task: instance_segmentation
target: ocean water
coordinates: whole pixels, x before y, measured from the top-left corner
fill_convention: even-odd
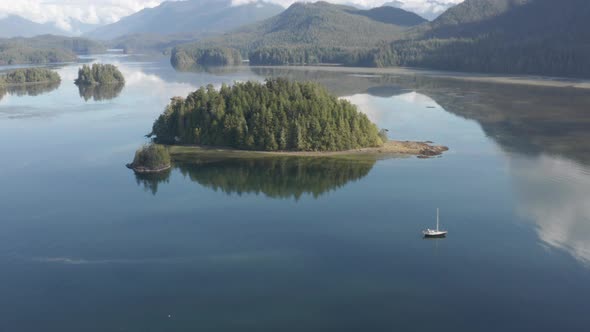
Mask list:
[[[246,68],[176,73],[166,59],[106,55],[87,60],[118,64],[127,80],[125,87],[80,91],[73,83],[79,64],[55,66],[62,77],[61,85],[0,91],[0,331],[529,331],[584,331],[590,323],[587,313],[590,284],[590,92],[584,90],[481,83],[416,75],[362,75],[321,70]],[[451,147],[442,157],[424,160],[413,157],[358,161],[326,159],[276,158],[265,160],[219,160],[205,164],[178,163],[169,173],[148,177],[136,176],[125,167],[172,96],[185,96],[197,87],[278,76],[322,82],[335,94],[352,102],[395,139],[428,140]],[[441,226],[450,232],[445,240],[424,240],[420,230],[434,226],[437,207],[441,209]]]

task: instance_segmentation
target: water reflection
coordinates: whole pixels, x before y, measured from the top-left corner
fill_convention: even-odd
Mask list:
[[[455,79],[405,75],[356,75],[334,72],[315,72],[293,69],[262,69],[252,69],[262,76],[286,76],[300,80],[314,80],[326,85],[333,93],[350,98],[365,112],[373,115],[372,119],[382,124],[392,122],[399,126],[400,114],[394,119],[387,118],[396,113],[396,109],[386,110],[401,101],[413,98],[410,103],[418,109],[439,107],[462,118],[476,121],[484,132],[501,150],[501,154],[506,160],[516,196],[516,206],[520,215],[534,223],[534,228],[543,244],[567,252],[581,262],[590,264],[590,162],[590,115],[587,110],[590,103],[590,91],[582,89],[476,82]],[[384,98],[394,98],[395,102],[384,102]],[[380,97],[380,102],[370,97]]]
[[[202,160],[190,163],[184,162],[177,162],[175,166],[185,177],[205,187],[228,194],[262,194],[270,198],[299,200],[305,194],[317,198],[326,193],[342,187],[352,181],[358,180],[368,175],[376,162],[373,158],[354,159],[336,158],[277,157],[266,157],[264,158],[231,158]],[[157,193],[159,184],[169,182],[170,172],[154,175],[136,175],[137,182],[153,194]]]
[[[34,84],[28,85],[24,85],[4,86],[0,87],[0,101],[7,94],[19,96],[37,96],[43,94],[48,93],[55,90],[59,88],[61,82],[53,82],[51,83]]]
[[[179,66],[173,67],[175,71],[185,73],[205,73],[218,75],[222,75],[235,73],[244,70],[244,67],[240,66],[209,66],[193,65],[188,66]]]
[[[519,203],[519,213],[527,219],[534,221],[539,238],[544,244],[567,251],[574,257],[585,264],[590,264],[590,203],[590,168],[579,163],[567,159],[545,155],[538,157],[528,157],[520,155],[511,155],[509,159],[511,173]]]
[[[158,192],[158,188],[160,184],[165,183],[169,183],[170,176],[171,170],[169,169],[162,172],[156,173],[144,173],[146,174],[135,173],[136,181],[138,185],[143,187],[145,191],[150,192],[154,195]]]
[[[118,97],[124,88],[124,84],[107,84],[103,85],[79,85],[78,87],[80,96],[86,101],[92,99],[95,101],[99,101],[110,100]]]

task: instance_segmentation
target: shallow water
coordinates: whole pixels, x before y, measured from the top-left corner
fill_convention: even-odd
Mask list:
[[[184,73],[175,72],[165,59],[100,56],[99,61],[118,64],[128,83],[119,91],[81,91],[73,84],[78,64],[58,66],[62,84],[36,92],[6,91],[0,101],[0,206],[2,213],[0,224],[0,331],[393,331],[524,331],[582,331],[590,322],[586,313],[590,294],[590,121],[590,91],[476,83],[416,76],[368,75],[298,70],[246,69]],[[229,83],[274,76],[322,82],[334,93],[353,102],[396,139],[429,140],[452,148],[444,157],[426,160],[411,158],[354,161],[281,158],[261,161],[245,160],[219,160],[200,165],[181,163],[168,173],[153,177],[137,177],[125,167],[171,96],[184,96],[202,85]],[[441,223],[450,233],[446,240],[422,240],[421,229],[434,226],[436,207],[441,208]]]

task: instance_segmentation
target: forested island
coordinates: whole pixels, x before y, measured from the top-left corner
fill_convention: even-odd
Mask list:
[[[78,73],[78,77],[75,81],[75,84],[80,86],[84,85],[85,86],[99,85],[114,84],[120,85],[126,83],[123,75],[115,65],[109,64],[98,64],[96,63],[91,66],[85,65],[79,69]]]
[[[155,121],[151,134],[156,142],[168,144],[188,144],[206,146],[215,146],[247,150],[272,151],[336,151],[383,146],[385,137],[369,119],[348,101],[339,99],[329,94],[325,88],[316,83],[308,82],[292,82],[281,78],[268,80],[263,83],[255,82],[237,83],[232,86],[223,85],[218,91],[210,85],[193,92],[186,98],[174,97],[163,114]]]
[[[127,165],[128,168],[133,169],[137,173],[158,173],[170,169],[171,165],[171,160],[170,155],[165,146],[154,144],[149,144],[142,147],[136,151],[133,162]]]
[[[26,68],[20,69],[13,70],[2,75],[0,75],[0,86],[13,85],[43,84],[54,83],[60,83],[61,81],[60,75],[56,72],[45,68]]]

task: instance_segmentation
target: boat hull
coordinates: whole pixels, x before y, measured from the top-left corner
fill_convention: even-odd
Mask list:
[[[427,238],[445,238],[447,236],[447,232],[441,232],[431,233],[423,232],[424,237]]]

